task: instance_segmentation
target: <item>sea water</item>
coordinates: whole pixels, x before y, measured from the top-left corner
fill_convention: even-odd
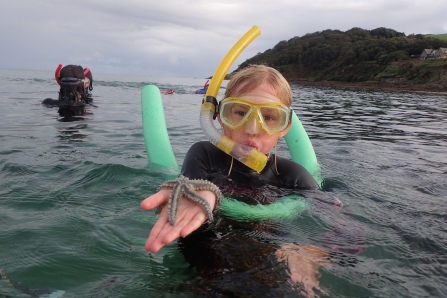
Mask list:
[[[173,89],[175,94],[162,96],[169,135],[179,166],[191,144],[206,139],[199,125],[199,112],[202,95],[192,93],[202,87],[206,79],[93,74],[93,106],[88,107],[84,115],[68,119],[58,115],[57,109],[40,105],[45,97],[57,98],[58,86],[51,71],[0,69],[0,297],[194,297],[198,295],[194,286],[201,278],[185,259],[175,242],[155,254],[145,252],[144,244],[156,218],[156,214],[139,209],[141,200],[154,193],[162,182],[178,175],[175,171],[163,168],[148,162],[143,137],[140,101],[141,88],[148,84],[155,84],[162,90]],[[310,244],[327,249],[335,256],[330,269],[321,268],[320,284],[330,297],[445,297],[447,289],[447,98],[445,94],[352,89],[339,89],[293,86],[294,108],[311,138],[325,180],[322,193],[305,198],[312,207],[292,220],[272,221],[282,233],[266,241],[289,241],[299,244]],[[227,293],[213,293],[224,297],[238,294],[234,283],[228,285]],[[335,197],[343,201],[343,209],[338,210],[326,199]],[[280,141],[277,154],[290,157],[284,142]],[[250,280],[252,272],[242,272],[243,280]],[[225,82],[218,95],[222,98]],[[262,232],[255,235],[262,239]]]

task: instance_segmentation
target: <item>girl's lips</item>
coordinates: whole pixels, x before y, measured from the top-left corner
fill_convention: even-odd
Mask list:
[[[257,149],[258,150],[257,144],[255,142],[251,141],[245,141],[241,144]]]

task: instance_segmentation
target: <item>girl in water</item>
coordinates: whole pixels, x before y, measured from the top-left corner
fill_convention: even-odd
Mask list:
[[[250,236],[255,229],[261,233],[276,234],[274,225],[267,221],[240,222],[215,214],[218,219],[211,223],[207,220],[213,220],[203,206],[184,197],[178,198],[175,216],[172,220],[172,204],[167,205],[172,190],[167,187],[161,187],[159,191],[142,201],[141,206],[143,210],[161,209],[160,216],[152,229],[145,245],[146,250],[156,253],[163,247],[177,239],[185,258],[208,280],[207,287],[211,287],[220,292],[219,285],[237,282],[246,286],[237,288],[237,292],[242,295],[255,295],[273,291],[285,282],[305,295],[314,296],[313,288],[323,291],[319,286],[318,276],[320,266],[329,267],[326,251],[311,245],[299,245],[291,243],[278,244],[268,243]],[[305,168],[291,160],[270,153],[279,139],[286,135],[291,125],[291,116],[292,92],[289,84],[281,74],[271,67],[256,65],[244,69],[235,74],[228,84],[224,99],[219,103],[217,118],[223,130],[224,135],[237,143],[256,149],[267,156],[267,164],[259,173],[253,170],[207,141],[198,142],[189,149],[182,166],[181,175],[187,178],[207,180],[217,185],[225,196],[232,197],[251,205],[268,205],[294,190],[314,190],[319,188],[318,184],[312,176]],[[216,214],[220,201],[219,195],[209,189],[196,191]],[[283,275],[275,273],[273,278],[266,278],[266,270],[278,267],[278,264],[286,265]]]

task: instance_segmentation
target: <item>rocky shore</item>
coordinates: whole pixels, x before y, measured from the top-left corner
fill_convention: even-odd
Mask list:
[[[417,84],[405,82],[348,82],[326,81],[318,81],[296,80],[288,80],[290,84],[294,84],[304,86],[314,86],[323,87],[338,88],[361,89],[366,89],[387,90],[391,91],[414,92],[426,92],[445,93],[447,96],[447,82],[443,83],[437,83]]]

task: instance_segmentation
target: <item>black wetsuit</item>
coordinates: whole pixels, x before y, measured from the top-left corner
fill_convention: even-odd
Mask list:
[[[201,279],[194,283],[194,295],[204,293],[207,298],[210,292],[225,293],[232,297],[273,297],[296,293],[294,288],[298,285],[289,285],[290,278],[284,265],[277,262],[274,252],[280,247],[277,239],[285,232],[279,230],[273,221],[235,221],[217,213],[215,220],[212,224],[205,224],[187,237],[179,239],[179,247],[189,264],[199,272]],[[235,159],[229,175],[232,158],[209,142],[203,141],[195,144],[190,148],[185,158],[182,170],[183,175],[192,179],[205,179],[213,182],[220,188],[224,196],[228,196],[252,205],[261,204],[267,205],[297,190],[318,189],[318,184],[308,171],[299,164],[281,157],[276,157],[277,174],[275,167],[275,155],[270,156],[266,166],[261,173],[257,173]]]
[[[280,188],[297,189],[318,189],[318,184],[309,172],[302,166],[290,160],[276,156],[276,164],[277,172],[275,168],[275,156],[271,154],[264,169],[259,173],[255,172],[239,161],[234,160],[232,168],[230,173],[230,166],[232,161],[232,157],[225,153],[209,142],[203,141],[195,144],[190,148],[185,158],[182,170],[182,174],[191,179],[205,179],[211,181],[225,179],[230,179],[237,182],[250,185],[254,187],[260,187],[266,185],[272,185]]]

